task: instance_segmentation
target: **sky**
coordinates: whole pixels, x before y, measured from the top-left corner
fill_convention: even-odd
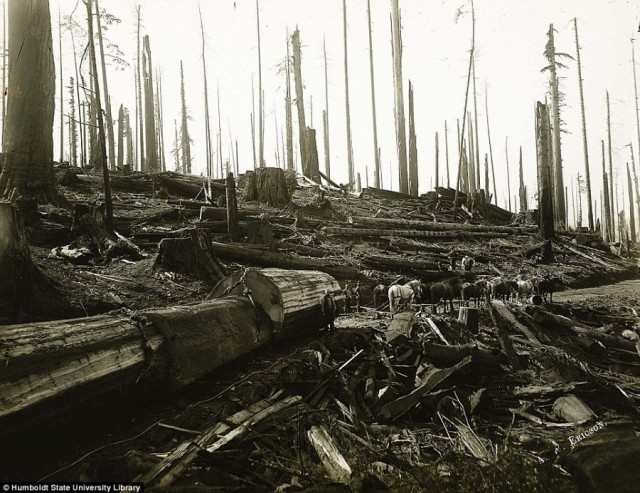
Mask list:
[[[576,56],[574,17],[578,19],[593,195],[598,201],[602,183],[601,139],[606,140],[606,90],[611,98],[612,155],[622,209],[628,201],[620,176],[630,158],[629,142],[638,148],[630,40],[639,35],[640,9],[638,2],[623,0],[476,0],[476,78],[479,145],[481,158],[489,152],[485,105],[488,99],[491,139],[500,206],[507,200],[507,153],[509,158],[511,197],[518,194],[518,151],[522,145],[525,182],[532,197],[536,188],[534,102],[544,100],[548,90],[548,75],[540,70],[548,64],[543,55],[550,23],[555,27],[556,51]],[[263,82],[265,98],[265,159],[268,166],[275,166],[276,133],[285,123],[285,77],[280,68],[286,56],[286,35],[299,27],[302,46],[302,70],[307,123],[316,129],[322,171],[324,164],[322,113],[325,108],[323,39],[327,50],[332,179],[343,184],[347,181],[346,136],[342,0],[259,0]],[[408,99],[408,79],[414,84],[420,194],[433,189],[436,131],[440,136],[440,179],[446,186],[444,127],[447,121],[451,184],[455,183],[457,168],[456,120],[462,119],[471,34],[470,2],[462,0],[399,0],[402,18],[404,97]],[[165,146],[173,149],[174,120],[179,120],[179,64],[184,62],[194,173],[205,171],[204,96],[200,25],[197,0],[100,0],[100,7],[121,19],[121,24],[108,26],[108,42],[118,45],[131,67],[107,71],[114,115],[121,103],[135,112],[133,75],[136,53],[135,5],[141,5],[143,35],[149,34],[154,65],[162,74]],[[258,60],[255,0],[201,0],[200,5],[203,17],[212,133],[218,134],[216,90],[219,86],[223,160],[229,158],[230,138],[238,141],[240,171],[254,168],[251,145],[252,77],[255,88],[257,109]],[[363,186],[373,183],[374,151],[373,143],[366,0],[347,0],[349,85],[355,171],[361,173]],[[395,138],[390,23],[391,0],[371,0],[378,133],[383,169],[383,187],[398,190],[398,176]],[[585,175],[576,61],[566,58],[559,74],[565,104],[560,113],[564,123],[562,141],[565,184],[570,187],[578,172]],[[55,59],[58,70],[58,12],[86,25],[84,5],[76,0],[50,0]],[[65,86],[73,72],[73,55],[69,31],[62,29],[62,67]],[[59,130],[54,129],[54,157],[59,158]],[[173,155],[166,155],[168,169],[173,169]],[[573,206],[569,191],[569,212],[572,223]],[[64,107],[68,111],[66,89]],[[297,125],[294,107],[294,130]]]

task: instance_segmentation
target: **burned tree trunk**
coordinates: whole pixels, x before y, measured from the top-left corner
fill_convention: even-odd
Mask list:
[[[539,228],[541,239],[546,241],[543,256],[546,260],[550,260],[552,257],[551,241],[554,236],[554,225],[553,204],[551,188],[550,150],[548,145],[550,128],[548,128],[547,105],[538,102],[536,109],[536,127],[538,187],[539,207]]]
[[[603,174],[603,198],[602,203],[604,207],[604,214],[602,217],[603,225],[602,229],[603,235],[603,239],[606,243],[614,240],[615,233],[612,221],[611,204],[609,192],[609,181],[610,177],[608,177],[606,170],[605,145],[603,140],[601,140]]]
[[[19,194],[35,196],[39,202],[46,203],[56,201],[56,195],[53,171],[53,134],[55,79],[49,2],[45,0],[10,0],[8,6],[9,22],[11,26],[9,38],[9,72],[6,121],[3,140],[3,163],[0,178],[0,196],[8,197],[15,188]]]
[[[107,138],[109,150],[109,159],[110,169],[115,169],[116,164],[114,135],[113,122],[111,107],[111,102],[109,94],[104,50],[103,41],[99,1],[95,0],[96,6],[95,10],[96,12],[97,30],[99,45],[102,74],[106,113]]]
[[[628,195],[629,193],[629,208],[630,212],[629,221],[631,236],[631,241],[635,243],[636,241],[636,234],[635,213],[636,205],[634,199],[633,189],[632,185],[630,168],[629,167],[629,163],[627,163]]]
[[[519,212],[525,212],[528,208],[526,193],[526,188],[524,184],[523,164],[522,159],[522,148],[520,145],[519,166],[519,177],[520,181],[519,188],[519,199],[520,203]]]
[[[371,24],[371,11],[370,0],[367,0],[368,29],[369,51],[370,73],[371,94],[372,106],[373,133],[374,155],[375,168],[374,183],[374,188],[380,188],[381,166],[379,158],[378,147],[377,125],[375,96],[375,84],[374,71],[373,50]]]
[[[304,108],[304,97],[301,70],[300,32],[297,28],[292,35],[294,74],[294,79],[296,95],[296,103],[298,115],[299,139],[300,152],[302,167],[302,171],[305,176],[309,177],[308,171],[306,143],[305,131],[306,131],[306,124]]]
[[[181,99],[181,137],[182,159],[182,168],[183,174],[191,174],[191,142],[188,127],[188,118],[184,86],[184,77],[183,64],[181,60],[180,65],[181,89],[180,95]]]

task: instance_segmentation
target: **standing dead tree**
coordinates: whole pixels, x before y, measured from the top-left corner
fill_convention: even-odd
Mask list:
[[[370,75],[371,95],[372,109],[373,131],[374,159],[375,166],[374,185],[375,188],[380,188],[381,168],[378,153],[378,146],[377,123],[375,97],[375,89],[374,66],[371,20],[371,11],[370,0],[367,0],[368,30]]]
[[[346,0],[343,0],[343,34],[344,56],[344,69],[345,91],[345,111],[347,135],[347,149],[348,171],[349,187],[353,188],[355,181],[353,155],[350,110],[349,90],[348,67],[348,49],[347,26],[347,17]]]
[[[582,125],[583,146],[585,165],[585,184],[587,196],[588,208],[588,219],[589,229],[593,232],[595,227],[592,203],[591,186],[587,138],[586,120],[585,111],[583,87],[583,82],[578,31],[576,18],[574,16],[574,24],[576,47],[576,58],[577,62],[580,102],[581,107]],[[636,109],[637,107],[637,99],[636,101]]]
[[[495,171],[492,150],[490,134],[489,118],[488,107],[488,91],[486,83],[485,86],[485,109],[487,126],[487,130],[489,150],[489,156],[491,164],[492,175],[493,187],[493,193],[496,206],[497,204],[497,191],[495,175]]]
[[[124,161],[124,133],[125,135],[124,126],[125,124],[123,104],[121,104],[119,108],[118,117],[118,136],[117,143],[118,147],[117,156],[117,168],[121,170],[123,169]]]
[[[150,173],[158,172],[159,168],[159,164],[156,137],[155,111],[153,79],[153,67],[151,53],[149,36],[145,35],[143,39],[143,71],[145,102],[146,150],[146,171]]]
[[[199,15],[201,31],[202,45],[203,74],[204,84],[205,123],[205,135],[206,155],[207,177],[211,178],[213,171],[212,146],[211,139],[210,117],[209,112],[208,90],[207,77],[205,47],[205,41],[204,30],[201,11],[199,7]]]
[[[399,172],[399,192],[407,194],[410,192],[410,186],[408,178],[407,159],[407,149],[404,106],[402,66],[402,45],[401,28],[399,6],[399,0],[392,0],[391,14],[392,28],[394,80],[395,86],[396,128],[398,160]]]
[[[508,146],[508,137],[507,135],[505,142],[505,149],[506,165],[507,179],[508,201],[508,209],[511,213],[512,209],[511,195],[510,188],[510,169],[509,165]]]
[[[456,190],[455,194],[453,212],[452,216],[455,221],[457,211],[459,190],[462,178],[462,174],[464,155],[464,134],[466,119],[470,81],[475,50],[475,12],[473,0],[471,0],[472,26],[472,38],[470,51],[465,94],[462,129],[459,133],[459,155],[458,172]]]
[[[629,205],[629,223],[631,235],[631,241],[635,243],[636,241],[636,232],[635,215],[635,211],[636,207],[634,203],[634,197],[630,170],[628,162],[627,165],[627,179],[628,183]]]
[[[19,194],[34,196],[39,203],[48,203],[56,200],[55,182],[53,172],[53,127],[55,104],[55,75],[49,7],[49,2],[41,0],[10,0],[8,6],[10,30],[8,51],[9,61],[8,93],[6,122],[4,130],[2,172],[0,176],[0,196],[9,197],[16,188]]]
[[[71,166],[79,166],[77,152],[77,145],[78,135],[76,121],[75,94],[74,96],[75,83],[74,78],[70,76],[69,95],[70,93],[69,104],[69,144],[70,148],[69,157]]]
[[[520,180],[519,189],[519,196],[520,206],[519,211],[524,212],[528,210],[527,197],[527,192],[526,187],[524,183],[523,164],[522,155],[522,146],[520,146],[519,159],[519,182]]]
[[[557,73],[557,68],[566,68],[563,64],[557,61],[557,57],[573,58],[570,55],[562,53],[557,53],[555,49],[553,24],[550,24],[548,32],[548,41],[545,47],[544,54],[548,61],[549,65],[542,70],[549,70],[549,82],[551,98],[553,157],[553,184],[555,200],[556,221],[557,225],[564,225],[566,221],[565,199],[564,194],[565,190],[563,178],[563,169],[561,149],[560,108],[560,100],[559,81]]]
[[[294,169],[293,138],[293,125],[291,105],[292,105],[291,92],[291,87],[290,85],[291,79],[289,40],[288,31],[287,34],[287,43],[285,71],[286,78],[285,89],[286,87],[285,106],[286,130],[286,167],[289,171]],[[328,163],[328,122],[325,122],[324,133],[325,131],[325,163]],[[326,102],[328,104],[328,90],[326,86],[327,82],[326,71],[326,49],[325,52],[325,80]],[[327,107],[326,113],[328,119],[328,106]],[[326,164],[327,169],[330,167]]]
[[[264,120],[262,78],[261,40],[260,31],[259,1],[256,0],[256,21],[257,31],[258,53],[258,78],[259,90],[258,88],[259,96],[259,111],[258,115],[259,125],[259,140],[258,155],[259,159],[258,163],[259,167],[265,166],[264,157]]]
[[[616,209],[618,208],[613,206],[618,202],[616,200],[617,194],[614,194],[614,178],[612,160],[612,149],[611,126],[610,100],[608,91],[606,91],[607,119],[608,158],[609,164],[608,182],[609,188],[608,190],[609,196],[609,201],[610,207],[609,211],[610,217],[610,225],[611,241],[615,241],[616,231]]]
[[[101,17],[99,5],[99,0],[95,0],[95,4],[97,28],[102,75],[104,94],[107,134],[107,138],[109,153],[109,161],[111,169],[115,169],[116,164],[115,149],[113,122],[108,85],[104,46],[102,30]]]
[[[144,125],[142,91],[142,57],[140,32],[141,22],[141,6],[137,5],[136,9],[137,15],[137,65],[136,69],[137,83],[137,103],[138,127],[136,130],[138,133],[140,162],[139,167],[140,171],[147,171],[147,166],[145,160],[145,152]]]
[[[537,157],[538,191],[539,229],[541,238],[545,243],[543,254],[543,258],[548,261],[553,258],[551,242],[554,236],[554,225],[553,202],[551,184],[551,150],[548,144],[550,140],[549,136],[550,130],[548,126],[547,105],[538,102],[536,106],[536,135]]]
[[[191,174],[191,141],[188,128],[188,116],[184,84],[184,76],[183,63],[181,59],[180,64],[180,69],[181,85],[180,89],[181,107],[181,127],[180,138],[182,153],[182,170],[183,174]]]
[[[108,163],[107,160],[105,131],[101,103],[100,86],[97,73],[97,65],[93,31],[92,8],[92,0],[83,0],[86,6],[87,12],[89,41],[90,59],[92,69],[95,94],[95,101],[98,125],[98,138],[100,143],[99,147],[103,173],[105,204],[105,230],[110,233],[113,232],[113,211]]]
[[[601,140],[603,183],[603,198],[601,202],[604,207],[604,213],[602,216],[602,221],[603,225],[602,227],[603,239],[606,243],[612,241],[615,234],[614,223],[612,223],[611,204],[611,196],[609,193],[609,179],[607,175],[606,168],[605,145],[603,140]]]
[[[446,161],[447,183],[447,187],[450,187],[450,177],[449,158],[449,154],[448,135],[447,122],[445,119],[445,155]]]
[[[414,106],[413,86],[410,80],[409,83],[409,191],[411,195],[418,196],[418,166],[417,143],[417,139],[415,131]]]

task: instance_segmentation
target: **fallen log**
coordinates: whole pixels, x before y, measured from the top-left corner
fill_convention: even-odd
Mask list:
[[[410,338],[415,319],[416,314],[412,312],[404,312],[395,314],[385,333],[386,339],[391,343],[399,337],[403,337]]]
[[[454,240],[482,238],[491,238],[508,237],[511,233],[499,232],[458,231],[429,231],[407,230],[395,230],[394,235],[407,238],[437,238],[443,240]],[[387,229],[370,229],[339,227],[328,226],[323,229],[325,233],[345,236],[368,237],[378,237],[387,236],[391,230]]]
[[[271,320],[276,334],[289,333],[298,334],[302,332],[318,329],[323,326],[320,305],[320,299],[326,290],[332,292],[340,310],[344,300],[340,286],[333,277],[323,272],[301,270],[267,269],[249,269],[244,272],[238,272],[219,282],[213,289],[207,298],[212,299],[235,294],[242,294],[246,288],[250,291],[252,300],[257,304],[261,305]]]
[[[171,172],[167,172],[153,175],[154,180],[171,195],[194,200],[203,193],[204,186],[209,184],[205,178],[179,174]],[[225,195],[226,191],[225,184],[210,181],[211,191],[217,195]]]
[[[512,234],[525,233],[535,233],[538,227],[508,226],[478,225],[474,224],[438,222],[434,222],[406,219],[375,218],[371,217],[353,217],[351,222],[354,227],[372,228],[379,229],[405,229],[425,231],[450,231],[481,232],[504,233]]]
[[[504,321],[504,319],[498,315],[498,313],[495,300],[490,300],[487,298],[487,304],[491,318],[496,328],[498,338],[501,348],[505,355],[511,367],[515,370],[520,370],[521,368],[520,362],[517,354],[514,349],[508,334],[509,323]]]
[[[215,253],[221,258],[239,261],[255,266],[303,270],[315,270],[327,273],[338,279],[357,279],[359,276],[358,270],[347,265],[334,263],[317,259],[300,257],[296,257],[279,252],[274,252],[262,249],[250,248],[243,244],[234,243],[226,244],[216,242],[212,242],[212,247]]]
[[[531,344],[540,347],[541,343],[537,336],[526,326],[518,321],[514,315],[504,302],[497,300],[492,301],[492,305],[495,310],[495,315],[501,318],[505,324],[523,334]]]
[[[422,348],[422,352],[426,359],[436,365],[445,367],[457,364],[466,358],[471,356],[471,365],[490,368],[498,368],[505,361],[500,352],[482,349],[473,344],[455,345],[447,345],[427,343],[423,343]]]
[[[388,257],[377,255],[368,255],[362,259],[363,263],[374,268],[382,268],[386,269],[391,268],[397,271],[409,273],[415,272],[418,270],[438,270],[438,263],[410,258],[400,258]]]
[[[216,368],[269,342],[273,338],[272,323],[260,307],[245,297],[231,297],[199,304],[140,312],[125,316],[111,315],[3,327],[0,333],[0,354],[4,355],[0,385],[0,430],[15,431],[17,422],[24,424],[36,419],[45,420],[60,413],[109,396],[126,396],[128,391],[138,393],[162,386],[165,391],[188,384]]]

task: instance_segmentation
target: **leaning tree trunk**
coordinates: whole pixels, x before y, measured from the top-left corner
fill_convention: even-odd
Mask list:
[[[10,0],[8,5],[9,23],[11,27],[9,37],[9,71],[7,101],[7,111],[3,142],[3,164],[0,179],[0,195],[8,197],[15,188],[21,194],[35,196],[39,202],[53,202],[56,196],[53,168],[53,134],[55,78],[49,4],[48,0]]]

